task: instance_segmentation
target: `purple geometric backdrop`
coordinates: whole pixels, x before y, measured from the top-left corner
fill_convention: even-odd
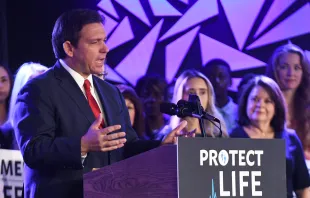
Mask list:
[[[169,83],[183,70],[189,68],[194,68],[198,69],[214,58],[222,58],[230,64],[233,72],[233,85],[230,89],[235,90],[243,74],[248,72],[259,73],[264,72],[264,68],[272,52],[276,47],[285,43],[289,40],[303,48],[309,56],[310,46],[310,25],[305,25],[305,20],[310,18],[310,3],[302,0],[297,1],[291,0],[272,1],[256,0],[240,0],[236,1],[228,0],[128,0],[102,0],[97,4],[98,12],[106,17],[105,27],[108,34],[107,44],[110,49],[107,60],[108,80],[135,85],[138,78],[148,73],[156,73],[164,76]]]

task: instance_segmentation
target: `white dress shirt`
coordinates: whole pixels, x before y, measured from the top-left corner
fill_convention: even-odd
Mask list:
[[[87,98],[84,87],[84,82],[87,78],[88,79],[91,85],[90,90],[92,95],[96,101],[100,109],[102,115],[105,122],[106,124],[106,120],[103,111],[103,107],[100,101],[99,96],[95,88],[94,88],[92,75],[89,75],[86,79],[74,70],[67,65],[61,58],[59,61],[66,71],[68,71],[75,81],[80,88],[84,95],[87,101]],[[82,165],[87,155],[87,154],[82,156],[81,157]]]

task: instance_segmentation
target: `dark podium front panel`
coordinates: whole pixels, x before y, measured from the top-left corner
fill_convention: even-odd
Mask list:
[[[209,198],[232,197],[245,197],[282,198],[286,197],[286,171],[285,144],[284,140],[225,139],[203,138],[178,138],[178,145],[171,145],[163,146],[89,173],[84,175],[84,198],[147,198],[151,197],[162,198]]]
[[[104,198],[145,198],[149,197],[172,198],[177,198],[177,164],[176,145],[168,145],[166,146],[162,146],[144,153],[119,162],[84,175],[84,198],[93,198],[97,197]]]

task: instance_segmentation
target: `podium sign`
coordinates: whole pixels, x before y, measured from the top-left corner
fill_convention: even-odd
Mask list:
[[[178,189],[179,198],[186,198],[191,197],[200,198],[241,197],[262,197],[267,198],[286,197],[286,169],[285,146],[285,141],[280,139],[265,140],[259,139],[237,139],[191,138],[179,138],[178,141]]]

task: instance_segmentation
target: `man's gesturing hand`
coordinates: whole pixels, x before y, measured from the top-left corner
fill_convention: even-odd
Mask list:
[[[119,132],[111,134],[108,133],[110,133],[120,129],[122,127],[119,125],[115,125],[100,129],[100,125],[102,122],[103,117],[101,113],[100,115],[94,122],[90,127],[88,131],[81,139],[81,152],[84,156],[87,152],[92,151],[101,151],[103,152],[110,151],[123,147],[126,140],[125,136],[125,132]]]

